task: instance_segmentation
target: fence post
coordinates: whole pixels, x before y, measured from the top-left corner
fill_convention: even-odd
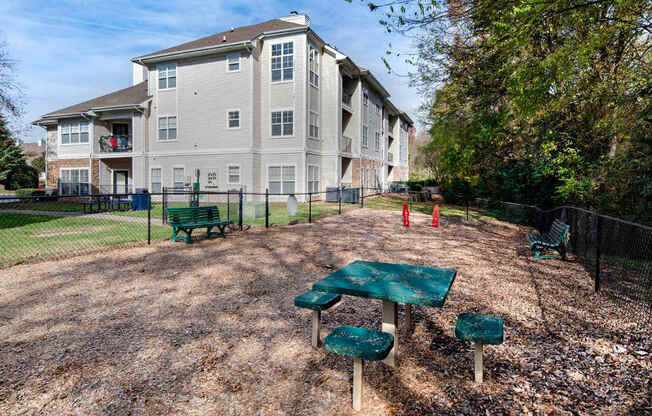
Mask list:
[[[148,213],[148,231],[147,229],[148,237],[148,245],[152,244],[151,243],[151,195],[147,195],[149,196]]]
[[[239,193],[239,226],[241,232],[243,229],[243,188],[240,188]]]
[[[364,189],[361,185],[360,190],[360,207],[363,208],[364,208]]]
[[[167,223],[167,187],[163,187],[162,190],[162,221],[164,224]]]
[[[266,209],[265,214],[265,224],[266,228],[269,228],[269,190],[270,189],[266,188],[266,192],[265,209]]]
[[[339,206],[338,211],[338,215],[341,215],[342,211],[342,191],[341,187],[338,187],[338,200]]]
[[[595,245],[596,253],[595,279],[595,292],[599,292],[600,288],[600,268],[601,246],[601,234],[602,222],[600,214],[596,214],[596,241]]]
[[[309,192],[309,223],[313,222],[312,221],[312,192]]]
[[[230,190],[227,190],[227,220],[228,222],[231,218],[230,213]]]

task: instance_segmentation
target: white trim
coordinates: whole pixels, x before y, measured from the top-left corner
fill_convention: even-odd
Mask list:
[[[170,166],[172,175],[171,176],[171,182],[172,186],[170,186],[174,189],[176,189],[174,185],[175,185],[175,181],[174,170],[177,169],[183,169],[183,176],[182,174],[183,181],[183,185],[185,188],[185,181],[186,177],[185,173],[186,169],[185,165],[173,164],[174,165]]]
[[[321,166],[317,164],[311,163],[310,163],[306,165],[306,192],[318,192],[320,191],[321,183]],[[310,182],[311,182],[309,173],[310,171],[310,167],[314,167],[317,168],[317,178],[316,183],[317,181],[319,185],[317,190],[315,191],[311,191],[310,188]]]
[[[270,43],[269,67],[270,69],[270,84],[277,84],[295,82],[296,76],[296,62],[295,58],[296,52],[295,47],[295,43],[294,39],[292,40],[287,40],[274,43]],[[283,56],[292,56],[293,65],[292,68],[292,80],[285,79],[284,75],[285,69],[283,65]],[[272,60],[275,58],[281,58],[281,79],[277,81],[273,81],[273,76],[272,74],[274,70],[272,64]],[[284,54],[284,44],[292,43],[292,54]],[[281,44],[281,55],[275,56],[273,54],[273,46]]]
[[[317,140],[317,141],[321,141],[321,120],[320,113],[316,111],[312,110],[308,110],[308,134],[306,135],[308,139]],[[311,128],[311,124],[310,115],[313,114],[317,115],[317,122],[318,136],[315,136],[311,135],[310,126]]]
[[[242,57],[240,52],[235,52],[237,53],[230,53],[226,54],[226,60],[225,58],[226,64],[226,72],[229,73],[236,73],[241,71],[241,65]],[[237,70],[230,70],[229,66],[231,62],[229,60],[230,57],[235,57],[233,56],[237,56],[237,60],[238,68]]]
[[[294,108],[277,108],[269,110],[269,119],[270,123],[268,127],[269,129],[269,137],[272,139],[279,139],[292,138],[296,137],[296,121],[295,123],[296,117],[296,112]],[[290,135],[283,135],[283,113],[283,112],[292,111],[292,129],[293,133]],[[272,113],[281,111],[281,135],[272,135]]]
[[[238,185],[242,185],[243,181],[242,180],[242,169],[241,164],[231,163],[227,164],[226,173],[226,182],[225,182],[227,186]],[[231,167],[237,167],[238,169],[238,182],[230,182],[230,173],[229,171]]]
[[[69,140],[72,140],[72,125],[76,123],[79,127],[78,135],[79,133],[79,140],[81,140],[81,123],[86,121],[88,128],[88,142],[83,142],[71,143],[73,142],[65,143],[62,142],[62,132],[61,127],[63,123],[57,123],[58,143],[56,143],[60,146],[87,146],[91,144],[93,140],[91,134],[92,133],[91,129],[92,121],[81,117],[78,121],[73,122],[69,121],[65,122],[69,125],[70,129],[68,130]]]
[[[265,180],[264,185],[266,189],[269,189],[269,167],[281,167],[281,194],[283,194],[283,183],[284,185],[283,176],[283,167],[294,167],[294,194],[299,193],[298,188],[298,164],[296,163],[273,162],[265,165]]]
[[[160,143],[177,142],[179,141],[179,118],[177,114],[157,114],[155,119],[156,127],[156,141]],[[176,119],[176,139],[170,139],[160,140],[160,130],[159,126],[160,118],[169,118],[174,116]],[[169,131],[169,127],[166,127],[166,131],[170,132]]]
[[[178,72],[178,63],[175,61],[169,61],[171,62],[166,62],[156,65],[156,91],[166,91],[175,90],[178,85],[178,80],[177,76]],[[166,83],[166,88],[160,88],[159,76],[160,72],[160,68],[165,66],[166,67],[170,65],[174,65],[175,77],[175,87],[169,87],[169,80],[168,69],[166,69],[166,77],[165,75]]]
[[[149,174],[148,172],[149,180],[149,192],[151,193],[153,192],[152,171],[154,169],[159,169],[160,171],[160,184],[161,188],[160,192],[162,192],[163,184],[163,167],[160,165],[150,165],[149,168]]]
[[[239,108],[237,109],[228,109],[225,111],[226,121],[226,129],[231,130],[237,130],[241,129],[242,123],[242,112]],[[238,114],[238,127],[230,127],[229,118],[229,113],[231,113],[232,112],[237,112]]]
[[[78,167],[59,167],[58,186],[58,191],[60,195],[67,196],[75,196],[73,195],[62,195],[61,182],[62,175],[60,174],[64,171],[81,170],[86,170],[88,173],[88,182],[83,182],[88,184],[88,195],[92,194],[91,185],[92,181],[91,176],[91,170],[90,165],[91,161],[89,158],[89,165],[85,166]],[[82,182],[77,182],[81,184]]]

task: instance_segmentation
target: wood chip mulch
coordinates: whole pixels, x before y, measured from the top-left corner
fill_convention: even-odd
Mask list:
[[[525,230],[506,223],[442,218],[440,228],[429,227],[430,217],[415,214],[410,229],[401,227],[401,213],[362,209],[316,222],[229,234],[227,239],[197,240],[192,246],[167,242],[0,270],[0,415],[277,415],[351,415],[352,360],[310,347],[310,311],[294,308],[292,299],[335,269],[357,259],[456,268],[459,274],[443,309],[415,307],[415,327],[411,334],[402,324],[403,306],[399,313],[399,367],[395,370],[375,361],[365,366],[365,389],[361,414],[384,415],[618,415],[651,413],[650,384],[652,377],[650,327],[641,328],[607,297],[593,294],[591,278],[578,262],[532,261],[526,247]],[[505,326],[505,343],[485,348],[485,383],[474,384],[472,347],[454,337],[455,316],[464,311],[501,316]],[[339,324],[380,329],[381,302],[345,296],[341,304],[322,314],[322,337]]]

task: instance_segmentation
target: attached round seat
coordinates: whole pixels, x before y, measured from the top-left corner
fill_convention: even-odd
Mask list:
[[[340,301],[341,295],[332,293],[310,290],[294,298],[294,305],[298,307],[319,311],[323,311],[328,309]]]
[[[381,360],[387,357],[394,344],[394,336],[388,333],[362,328],[347,326],[340,326],[333,330],[324,340],[324,347],[327,351],[353,357],[354,368],[353,371],[353,396],[352,405],[355,410],[360,410],[362,406],[363,382],[363,366],[364,360],[374,361]]]
[[[340,326],[333,330],[324,340],[324,347],[327,351],[370,361],[376,361],[386,358],[393,345],[394,339],[393,335],[383,332],[368,329],[349,326]]]
[[[503,343],[503,324],[502,319],[494,316],[469,313],[463,313],[458,316],[455,331],[456,337],[461,340],[482,344],[498,345]]]
[[[326,311],[341,300],[341,294],[323,292],[312,290],[310,290],[300,295],[299,295],[294,298],[294,305],[298,307],[312,310],[312,344],[314,347],[318,347],[320,342],[321,318],[321,312]]]
[[[503,324],[502,319],[494,316],[469,313],[463,313],[458,316],[455,330],[455,334],[458,339],[465,341],[471,341],[474,345],[474,357],[475,381],[479,383],[483,382],[483,345],[487,344],[498,345],[503,343]]]

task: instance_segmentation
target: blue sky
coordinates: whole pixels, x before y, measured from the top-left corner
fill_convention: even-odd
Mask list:
[[[19,124],[23,126],[36,119],[42,114],[129,86],[131,82],[131,58],[242,25],[254,24],[269,19],[288,15],[291,10],[307,13],[311,19],[311,26],[324,40],[352,58],[357,63],[370,69],[389,91],[395,104],[415,118],[420,101],[416,91],[408,86],[408,80],[403,76],[388,73],[381,60],[390,41],[395,50],[409,51],[410,39],[387,33],[378,22],[380,15],[369,11],[364,4],[355,0],[351,4],[343,0],[293,1],[249,0],[245,1],[203,0],[170,1],[130,0],[97,1],[93,0],[3,0],[0,4],[0,41],[7,41],[10,55],[17,63],[18,79],[23,89],[26,102],[25,115]],[[23,130],[20,137],[29,142],[44,136],[43,129],[34,127]],[[395,73],[406,74],[410,68],[398,57],[390,61]]]

